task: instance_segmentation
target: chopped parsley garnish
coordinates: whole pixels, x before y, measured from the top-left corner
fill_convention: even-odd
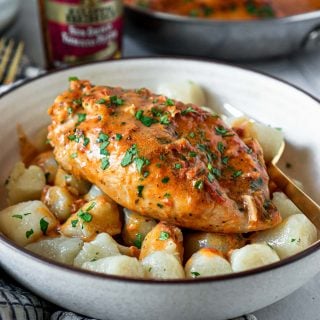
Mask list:
[[[100,153],[101,155],[105,155],[108,156],[109,154],[109,153],[106,149],[110,143],[109,141],[105,141],[101,143],[100,148]]]
[[[137,185],[137,189],[138,197],[142,198],[143,197],[142,194],[144,187],[143,185],[139,185],[138,187]]]
[[[108,168],[110,164],[109,160],[106,156],[105,158],[102,158],[101,162],[101,166],[100,166],[102,170],[104,170]]]
[[[138,110],[135,115],[136,119],[137,119],[146,126],[149,127],[153,124],[159,122],[155,119],[144,115],[144,111],[142,110]]]
[[[79,80],[78,77],[72,76],[71,75],[68,79],[70,83],[70,81],[75,81]]]
[[[83,140],[83,144],[85,147],[90,143],[90,139],[86,137],[84,137]]]
[[[210,171],[208,174],[208,180],[211,182],[213,182],[215,178],[215,177]]]
[[[164,197],[167,198],[171,197],[171,194],[170,193],[166,193],[165,192]]]
[[[116,133],[116,139],[115,137],[116,141],[120,141],[122,138],[122,134],[118,133]]]
[[[192,151],[190,153],[189,151],[189,156],[192,157],[196,157],[197,155],[197,153]]]
[[[33,229],[31,229],[25,232],[27,233],[25,235],[27,239],[31,237],[29,236],[32,236],[34,233]]]
[[[142,169],[145,165],[146,166],[150,164],[150,161],[149,160],[142,157],[140,158],[135,158],[134,161],[137,169],[140,174],[142,173]]]
[[[158,117],[162,116],[163,112],[163,111],[154,107],[151,109],[151,114],[152,112],[153,116]]]
[[[77,105],[83,104],[82,103],[82,99],[80,98],[78,99],[74,99],[73,102],[74,103]]]
[[[43,234],[46,235],[46,234],[49,224],[44,218],[41,218],[40,223],[40,228]]]
[[[114,105],[119,106],[123,105],[124,102],[125,101],[117,96],[111,96],[110,98],[110,102]]]
[[[29,213],[24,213],[24,216],[31,215],[31,212],[27,212]]]
[[[67,110],[67,111],[70,116],[73,112],[73,111],[72,107],[68,107]]]
[[[70,135],[69,134],[68,139],[71,141],[75,141],[77,138],[78,137],[74,134]]]
[[[161,182],[165,184],[169,182],[170,178],[169,177],[165,177],[160,181],[163,181]]]
[[[170,238],[170,234],[169,233],[165,231],[161,231],[160,234],[159,239],[162,240],[166,240]]]
[[[220,178],[221,176],[221,170],[217,168],[214,168],[214,166],[211,170],[212,174],[217,178]]]
[[[136,144],[133,144],[126,152],[121,162],[121,166],[123,167],[127,166],[132,163],[135,155],[137,155],[138,151],[137,146]]]
[[[95,101],[97,102],[95,103],[100,104],[106,104],[107,100],[103,98],[101,98]]]
[[[71,154],[70,157],[71,159],[75,159],[78,155],[77,152],[75,152]]]
[[[182,164],[178,163],[175,163],[174,166],[175,169],[181,169],[182,168]]]
[[[232,175],[232,179],[233,177],[234,179],[239,177],[244,173],[240,170],[235,170]]]
[[[145,171],[143,174],[144,179],[145,178],[149,176],[150,172],[149,171]]]
[[[98,142],[104,142],[109,140],[109,136],[106,134],[102,132],[101,131],[98,138]]]
[[[195,113],[196,111],[190,106],[188,107],[184,110],[181,111],[181,114],[184,115],[188,114],[189,113]]]
[[[80,218],[85,222],[91,222],[93,217],[92,216],[89,212],[85,211],[83,211],[81,210],[78,214],[79,218]]]
[[[220,142],[222,141],[218,142],[217,147],[218,151],[221,153],[223,153],[225,149],[225,148],[222,142]]]
[[[139,233],[137,233],[135,237],[134,244],[138,249],[140,249],[142,245],[143,239],[143,234]]]
[[[231,133],[229,133],[231,132],[227,129],[221,126],[217,126],[219,127],[215,127],[215,131],[217,135],[219,135],[223,137],[233,136],[235,134]]]
[[[200,276],[200,273],[195,271],[192,271],[191,273],[192,277],[195,277],[193,278]]]
[[[194,138],[195,137],[195,133],[194,132],[190,132],[189,135],[189,137]]]
[[[174,106],[175,104],[173,100],[169,98],[167,98],[165,104],[168,106]]]
[[[199,190],[203,189],[204,184],[202,180],[199,180],[194,183],[194,188]]]
[[[170,121],[167,114],[165,114],[161,116],[160,119],[160,124],[169,125],[170,123]]]
[[[71,220],[71,224],[74,229],[76,227],[79,220],[77,219],[73,220]]]
[[[228,164],[229,158],[230,157],[225,156],[223,158],[222,156],[222,160],[221,158],[223,164],[226,165]]]
[[[251,181],[250,182],[250,187],[252,190],[256,190],[260,189],[263,184],[263,180],[260,176],[258,179]]]
[[[22,215],[16,214],[11,216],[14,218],[21,219],[23,218]]]
[[[163,208],[163,205],[159,203],[157,203],[157,205],[159,208]]]
[[[87,114],[85,113],[78,113],[77,116],[78,116],[78,120],[77,124],[79,124],[84,121],[86,120],[86,118]]]

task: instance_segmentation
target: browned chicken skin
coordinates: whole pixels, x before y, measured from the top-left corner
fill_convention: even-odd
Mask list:
[[[49,127],[49,137],[57,160],[64,169],[97,185],[109,196],[122,206],[151,217],[182,227],[212,232],[236,233],[260,230],[272,227],[281,221],[280,215],[269,199],[268,178],[260,146],[254,141],[243,142],[236,133],[227,127],[217,115],[213,115],[192,104],[185,104],[152,93],[146,89],[132,90],[91,85],[89,81],[79,81],[75,80],[70,82],[70,89],[57,97],[49,112],[52,118],[52,123]]]

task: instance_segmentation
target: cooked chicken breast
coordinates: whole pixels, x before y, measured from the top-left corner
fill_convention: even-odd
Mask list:
[[[228,128],[219,116],[211,114],[192,104],[186,104],[152,93],[148,89],[128,90],[103,86],[94,86],[88,81],[71,80],[69,90],[58,96],[49,111],[53,121],[49,128],[49,137],[57,160],[64,169],[95,184],[119,204],[138,213],[182,227],[212,232],[237,233],[266,229],[278,224],[281,220],[279,213],[269,199],[268,178],[260,146],[253,140],[244,143],[235,132]]]

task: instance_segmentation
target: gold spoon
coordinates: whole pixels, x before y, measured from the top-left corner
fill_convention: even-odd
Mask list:
[[[277,153],[271,161],[267,164],[267,168],[270,179],[276,183],[277,185],[288,197],[313,223],[320,230],[320,206],[313,200],[292,181],[277,165],[277,164],[283,153],[285,147],[285,143],[283,142]]]

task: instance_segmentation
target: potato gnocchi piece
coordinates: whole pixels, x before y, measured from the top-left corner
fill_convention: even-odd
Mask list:
[[[37,240],[37,239],[53,230],[55,230],[58,225],[58,221],[45,205],[41,201],[35,200],[33,201],[23,202],[6,208],[0,212],[0,231],[10,239],[17,243],[19,245],[24,246]]]
[[[215,249],[221,252],[226,255],[231,249],[236,249],[242,247],[246,244],[245,238],[240,234],[231,234],[211,233],[203,232],[197,231],[199,232],[186,232],[184,235],[184,256],[186,261],[196,252],[202,248],[210,248]]]
[[[90,189],[91,185],[88,181],[82,180],[77,178],[71,174],[69,174],[61,168],[58,168],[55,178],[54,183],[56,186],[65,187],[73,194],[76,196],[83,195],[87,193],[88,193],[89,189]]]
[[[223,256],[220,252],[214,249],[206,248],[202,248],[192,255],[190,259],[186,262],[185,268],[186,278],[193,278],[213,276],[231,273],[233,272],[230,263]]]
[[[183,101],[188,103],[192,103],[201,106],[206,105],[207,103],[205,94],[202,88],[197,84],[191,81],[180,81],[182,82],[168,83],[164,83],[158,86],[156,91],[163,95],[179,101]]]
[[[284,219],[294,214],[300,214],[302,213],[296,205],[282,192],[274,192],[273,195],[272,201],[276,206],[281,215],[282,219]]]
[[[102,234],[97,235],[95,239],[90,242],[84,244],[81,250],[77,255],[74,260],[74,266],[80,267],[86,262],[96,261],[96,260],[110,256],[120,255],[117,243],[109,234],[105,233],[100,233]]]
[[[78,237],[86,240],[91,239],[98,233],[106,232],[111,235],[115,235],[121,233],[121,224],[119,212],[117,204],[108,197],[104,196],[100,196],[82,206],[76,213],[71,215],[61,228],[61,233],[66,236],[71,237]]]
[[[261,146],[263,150],[264,154],[264,158],[266,162],[271,161],[278,152],[284,140],[283,131],[279,130],[258,122],[254,122],[245,117],[243,117],[234,119],[232,123],[232,127],[237,130],[238,127],[241,131],[241,138],[253,138],[257,140]]]
[[[151,279],[178,279],[185,278],[184,270],[180,262],[175,255],[169,253],[165,251],[155,251],[149,255],[144,258],[141,262],[145,271],[145,277]]]
[[[282,223],[275,227],[271,229],[255,233],[251,239],[253,243],[265,242],[273,248],[278,254],[281,259],[288,257],[297,253],[305,249],[317,240],[317,229],[307,217],[303,214],[294,214],[284,219]]]
[[[92,200],[93,200],[99,196],[103,195],[103,196],[107,197],[111,200],[100,188],[93,184],[90,188],[90,189],[83,197],[84,200],[88,202]]]
[[[124,276],[129,277],[140,278],[144,278],[144,270],[140,262],[136,258],[130,257],[123,255],[119,255],[117,256],[112,256],[90,262],[85,262],[82,266],[82,268],[92,271],[113,275]]]
[[[124,223],[122,231],[122,237],[125,244],[129,246],[133,245],[137,247],[137,248],[141,248],[142,243],[144,239],[148,232],[150,232],[157,223],[153,218],[146,217],[125,208],[123,211],[124,213]]]
[[[274,250],[266,244],[250,244],[243,247],[239,249],[232,250],[230,254],[230,259],[232,270],[235,272],[239,272],[247,270],[252,269],[266,265],[279,261],[280,259],[275,250]]]
[[[45,175],[47,184],[53,184],[55,179],[58,168],[58,165],[55,159],[52,151],[47,151],[41,153],[32,160],[31,164],[36,165],[42,169]]]
[[[46,183],[45,175],[40,167],[32,165],[26,169],[24,164],[21,162],[17,162],[10,174],[10,176],[7,184],[8,196],[8,200],[9,206],[20,202],[32,200],[40,200],[42,190]]]
[[[44,189],[41,200],[46,204],[50,211],[56,216],[58,220],[62,223],[67,220],[70,215],[71,215],[72,207],[74,200],[75,200],[71,193],[65,188],[56,186],[52,186]]]
[[[152,253],[156,251],[164,251],[173,255],[182,263],[183,257],[183,236],[181,230],[177,227],[168,224],[164,222],[160,222],[147,234],[143,242],[140,254],[140,258],[141,260]]]
[[[51,259],[57,262],[64,263],[69,265],[73,264],[75,258],[81,249],[83,245],[83,240],[76,238],[56,237],[58,238],[49,238],[43,239],[34,243],[28,244],[25,248],[29,250],[46,258]]]

